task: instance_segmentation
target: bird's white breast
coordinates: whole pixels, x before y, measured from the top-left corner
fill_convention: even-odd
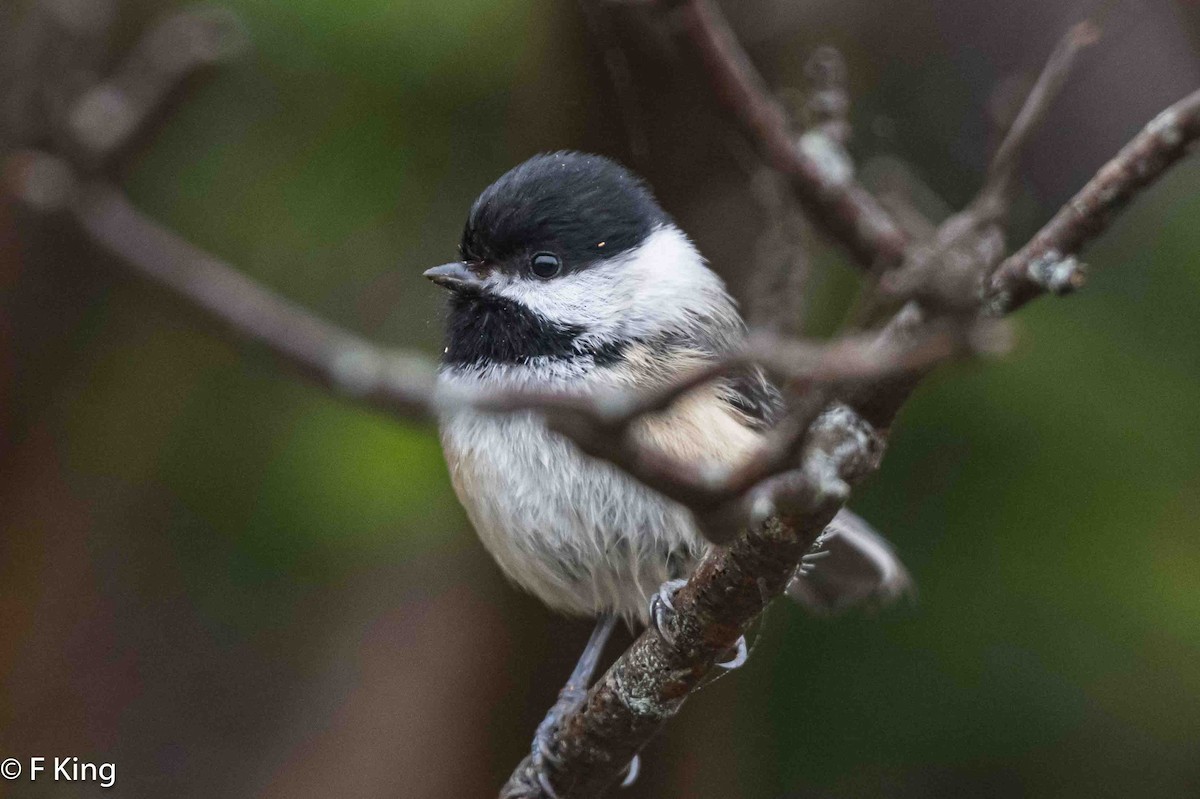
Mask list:
[[[566,440],[546,430],[539,418],[530,414],[500,416],[461,410],[442,419],[442,439],[453,485],[483,543],[509,577],[554,608],[570,613],[590,615],[607,611],[645,621],[648,599],[666,579],[687,574],[706,547],[686,509],[643,486],[609,464],[585,456]],[[750,448],[758,438],[714,397],[702,392],[684,399],[672,414],[645,423],[639,434],[656,446],[690,461],[706,458],[726,464]],[[451,373],[442,377],[447,381],[477,382],[478,376]]]

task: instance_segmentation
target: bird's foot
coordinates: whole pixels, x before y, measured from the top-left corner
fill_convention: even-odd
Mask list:
[[[734,647],[734,656],[725,662],[717,662],[716,665],[726,670],[734,670],[743,666],[748,661],[748,648],[745,636],[740,636]]]
[[[660,588],[651,598],[649,606],[650,623],[659,637],[669,645],[673,644],[674,638],[668,629],[667,622],[675,613],[672,599],[675,593],[688,582],[684,579],[675,579],[664,582]]]
[[[674,637],[670,630],[669,620],[675,613],[672,599],[675,593],[686,584],[687,580],[678,579],[665,582],[650,600],[650,623],[659,637],[669,645],[674,645]],[[739,669],[748,659],[748,650],[745,637],[741,635],[735,645],[733,655],[729,660],[715,664],[727,670]]]
[[[625,776],[620,785],[621,788],[627,788],[635,783],[640,771],[640,756],[635,754],[627,766]]]
[[[560,799],[550,779],[550,770],[562,764],[562,760],[553,750],[552,741],[562,719],[581,706],[586,697],[586,690],[567,687],[560,692],[558,699],[539,725],[535,733],[531,754],[531,763],[535,777],[542,791],[551,799]],[[628,787],[635,782],[640,770],[640,757],[635,755],[627,766],[625,776],[620,787]]]
[[[549,773],[550,769],[561,764],[561,759],[554,753],[552,743],[555,734],[563,718],[582,704],[586,696],[586,689],[568,686],[560,691],[558,698],[538,726],[534,736],[531,752],[531,763],[538,783],[544,792],[552,799],[559,799],[551,783]]]

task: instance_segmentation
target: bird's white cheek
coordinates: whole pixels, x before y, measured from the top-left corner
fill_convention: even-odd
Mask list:
[[[738,327],[736,311],[719,277],[706,266],[700,254],[678,227],[664,226],[653,232],[641,245],[617,257],[556,278],[541,280],[532,277],[496,276],[489,286],[493,292],[520,304],[552,323],[582,328],[589,336],[631,338],[653,337],[665,330],[686,330],[700,319],[725,319],[731,327]]]
[[[657,230],[638,248],[632,251],[622,259],[626,278],[635,288],[628,321],[634,335],[651,334],[664,327],[687,328],[695,317],[721,317],[733,312],[733,306],[719,277],[707,267],[701,255],[684,233],[674,226],[666,226]]]
[[[549,280],[525,279],[514,279],[498,291],[500,295],[519,303],[552,323],[574,326],[601,333],[616,330],[630,303],[621,295],[629,293],[623,291],[619,272],[614,265],[604,264]]]

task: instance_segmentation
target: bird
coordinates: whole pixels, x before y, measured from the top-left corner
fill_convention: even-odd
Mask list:
[[[570,151],[536,154],[485,187],[469,209],[456,260],[423,272],[449,294],[438,384],[441,389],[501,392],[526,389],[580,397],[659,388],[741,346],[747,327],[724,283],[641,178],[608,157]],[[540,766],[553,757],[547,742],[561,715],[582,701],[601,651],[618,618],[631,625],[652,624],[670,609],[670,596],[710,548],[689,511],[608,463],[593,459],[547,427],[535,412],[497,414],[455,406],[439,415],[440,437],[452,485],[482,543],[508,578],[558,612],[599,619],[595,631],[553,710],[538,728],[533,755],[545,788],[554,795]],[[784,410],[784,398],[757,368],[743,368],[692,390],[664,412],[640,419],[632,434],[675,459],[726,468],[751,454]],[[888,543],[860,518],[845,511],[834,520],[794,578],[788,593],[814,612],[832,612],[867,598],[887,599],[908,591],[911,580]],[[741,665],[744,640],[728,665]]]

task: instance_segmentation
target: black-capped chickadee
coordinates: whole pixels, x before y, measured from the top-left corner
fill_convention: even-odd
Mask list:
[[[534,156],[484,190],[471,208],[461,242],[461,260],[428,270],[424,275],[451,292],[440,380],[447,385],[505,389],[519,387],[578,394],[660,386],[735,347],[745,336],[745,326],[722,282],[640,179],[605,157],[568,152]],[[663,585],[686,577],[709,547],[686,509],[654,492],[612,466],[586,456],[565,439],[548,431],[534,413],[501,415],[459,410],[442,416],[442,441],[454,488],[485,546],[510,578],[558,611],[603,618],[573,681],[585,685],[613,618],[647,623],[651,599]],[[780,394],[752,369],[693,390],[666,412],[640,421],[636,432],[661,450],[689,461],[731,466],[753,449],[781,410]],[[832,610],[855,598],[892,596],[907,587],[907,576],[886,543],[855,517],[843,513],[823,538],[829,556],[798,576],[791,592],[812,609]]]

